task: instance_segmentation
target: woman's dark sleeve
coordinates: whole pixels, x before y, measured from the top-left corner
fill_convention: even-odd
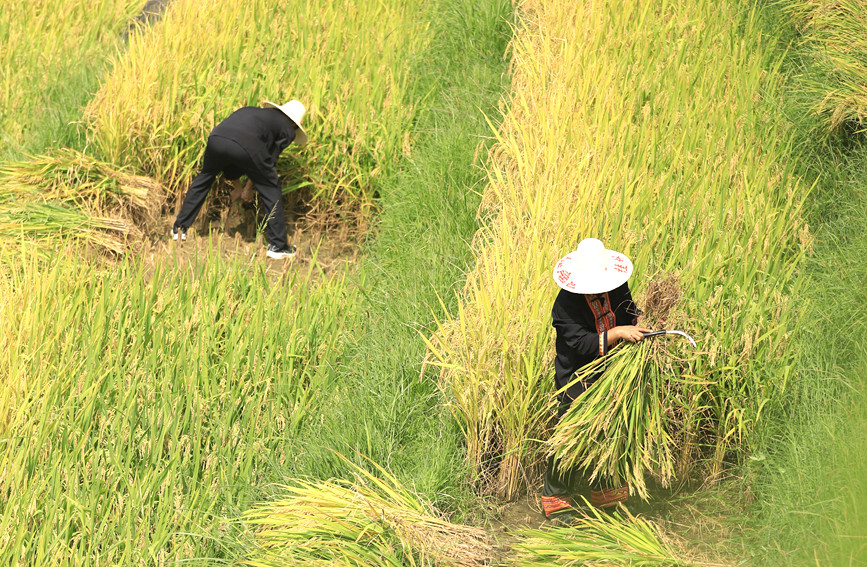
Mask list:
[[[573,323],[553,322],[557,333],[557,346],[558,353],[564,348],[569,352],[581,357],[589,357],[599,355],[604,355],[607,351],[607,332],[603,334],[601,342],[600,335],[595,330],[591,330],[579,324]],[[602,352],[600,352],[600,343],[602,346]]]

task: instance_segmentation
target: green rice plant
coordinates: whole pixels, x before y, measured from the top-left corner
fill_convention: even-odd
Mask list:
[[[164,565],[223,554],[217,538],[226,517],[235,516],[255,498],[258,488],[280,477],[276,471],[295,457],[292,440],[317,407],[316,391],[329,379],[342,347],[342,329],[356,299],[339,272],[312,284],[310,273],[297,272],[275,282],[254,259],[249,264],[224,261],[216,247],[198,262],[179,265],[126,258],[112,263],[86,261],[77,248],[57,251],[47,260],[29,245],[5,250],[0,275],[0,401],[0,565]]]
[[[668,314],[665,325],[691,333],[699,343],[696,352],[672,344],[677,361],[659,370],[669,388],[663,394],[683,416],[671,432],[676,480],[719,478],[725,461],[749,451],[750,433],[766,406],[784,389],[792,371],[791,330],[800,323],[803,310],[793,299],[804,284],[800,269],[812,238],[800,211],[811,186],[794,175],[792,138],[786,122],[771,104],[781,84],[780,62],[765,45],[754,11],[707,1],[644,3],[605,0],[577,3],[545,3],[528,0],[520,3],[521,20],[513,44],[512,94],[504,122],[498,125],[481,212],[484,225],[475,238],[477,262],[461,295],[461,305],[430,340],[434,360],[442,369],[441,384],[467,434],[468,457],[486,487],[509,499],[541,476],[542,442],[550,436],[553,344],[550,310],[558,289],[551,279],[551,267],[582,238],[592,236],[629,255],[637,269],[629,284],[641,308],[652,281],[675,277],[682,294]],[[643,429],[656,429],[649,412]]]
[[[431,505],[398,482],[396,478],[382,467],[371,462],[375,475],[341,457],[351,468],[355,480],[297,481],[280,489],[282,493],[276,500],[258,505],[243,515],[242,522],[255,531],[254,553],[242,563],[255,567],[274,567],[282,565],[401,567],[405,565],[470,567],[490,565],[493,549],[484,530],[451,523],[440,516]]]
[[[518,541],[512,545],[505,565],[520,567],[563,566],[582,565],[587,566],[682,567],[707,565],[684,558],[667,539],[660,528],[648,520],[633,516],[626,511],[624,516],[617,512],[604,514],[591,508],[591,515],[577,519],[570,526],[517,532]]]
[[[829,131],[835,131],[845,124],[850,124],[862,132],[867,122],[867,94],[864,87],[867,82],[867,2],[862,0],[787,0],[780,3],[800,33],[800,53],[806,60],[806,70],[796,87],[805,90],[812,111],[819,115],[824,126]]]
[[[81,121],[81,109],[90,93],[98,87],[98,78],[107,56],[121,44],[123,26],[144,3],[139,0],[35,0],[30,2],[4,2],[0,17],[0,101],[0,161],[19,157],[21,153],[38,153],[53,145],[77,145],[80,141],[76,127],[70,125]]]
[[[177,0],[170,5],[160,22],[145,32],[131,36],[128,50],[116,58],[113,71],[86,109],[88,140],[99,157],[149,175],[165,184],[180,199],[203,154],[207,133],[239,106],[300,99],[309,110],[303,122],[311,142],[303,149],[289,148],[278,166],[284,180],[284,191],[304,189],[310,193],[313,209],[368,216],[375,193],[375,182],[408,147],[407,131],[420,106],[406,99],[409,63],[427,41],[426,24],[417,21],[422,2],[392,0],[385,2],[326,2],[259,0],[249,2]]]
[[[141,237],[142,231],[137,227],[149,225],[157,218],[164,195],[162,187],[150,178],[134,175],[71,149],[62,149],[50,154],[31,157],[27,160],[0,164],[0,237],[16,239],[23,236],[42,239],[68,238],[93,244],[117,253],[124,252],[126,241],[131,237]]]

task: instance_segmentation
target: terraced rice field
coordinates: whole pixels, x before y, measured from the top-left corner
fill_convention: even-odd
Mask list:
[[[0,518],[0,565],[576,565],[867,565],[864,516],[862,343],[865,313],[859,265],[864,241],[863,56],[864,0],[773,3],[491,0],[345,2],[173,0],[157,18],[136,23],[143,2],[39,0],[0,10]],[[553,407],[552,265],[586,236],[628,254],[636,268],[629,285],[650,326],[687,330],[698,346],[664,339],[617,347],[607,360],[605,374],[557,425]],[[165,236],[215,124],[237,107],[293,98],[304,100],[310,145],[284,150],[278,165],[297,258],[267,261],[256,213],[232,202],[220,181],[186,243]],[[544,465],[551,454],[631,485],[630,509],[607,514],[586,506],[574,526],[546,525],[537,503]],[[243,217],[251,230],[229,234],[227,218]]]

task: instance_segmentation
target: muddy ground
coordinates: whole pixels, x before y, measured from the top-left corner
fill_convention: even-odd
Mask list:
[[[151,237],[142,243],[141,254],[151,265],[168,258],[180,266],[190,266],[206,261],[216,247],[225,260],[249,262],[261,262],[267,274],[277,280],[296,272],[306,274],[315,261],[314,279],[320,274],[330,274],[354,264],[358,260],[360,236],[346,227],[324,224],[306,217],[302,206],[290,195],[284,197],[284,210],[286,214],[288,243],[298,246],[295,257],[282,260],[273,260],[266,257],[267,241],[259,229],[264,221],[264,215],[258,204],[258,195],[250,205],[238,199],[231,202],[229,195],[231,187],[222,180],[217,180],[194,225],[189,229],[186,241],[173,241],[169,233],[176,216],[170,211],[162,215],[158,226],[148,231]]]

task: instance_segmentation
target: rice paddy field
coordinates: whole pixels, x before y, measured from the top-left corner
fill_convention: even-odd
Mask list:
[[[867,301],[863,289],[867,226],[865,110],[867,7],[863,0],[706,1],[364,0],[172,0],[147,19],[142,0],[38,0],[4,4],[0,20],[0,565],[500,566],[583,565],[867,565],[867,389],[864,382]],[[223,220],[236,212],[219,182],[186,243],[168,240],[168,229],[201,160],[209,129],[239,106],[304,101],[309,145],[285,149],[278,164],[297,257],[283,262],[265,259],[262,233],[228,235]],[[553,265],[587,236],[628,255],[636,268],[629,285],[649,327],[683,329],[696,343],[664,338],[613,348],[598,382],[557,423],[554,406]],[[538,502],[545,462],[551,455],[582,468],[586,482],[603,477],[630,484],[629,506],[608,514],[583,502],[579,519],[568,525],[546,522]]]
[[[108,59],[122,43],[122,32],[141,7],[139,0],[101,0],[94,2],[74,1],[68,2],[32,2],[24,3],[4,2],[0,22],[0,37],[4,46],[0,56],[2,70],[2,88],[0,94],[0,129],[3,143],[0,155],[4,161],[20,156],[22,152],[36,153],[47,149],[68,146],[78,148],[84,140],[77,129],[68,127],[69,122],[81,120],[81,107],[86,104],[99,84],[99,77],[108,66]]]

